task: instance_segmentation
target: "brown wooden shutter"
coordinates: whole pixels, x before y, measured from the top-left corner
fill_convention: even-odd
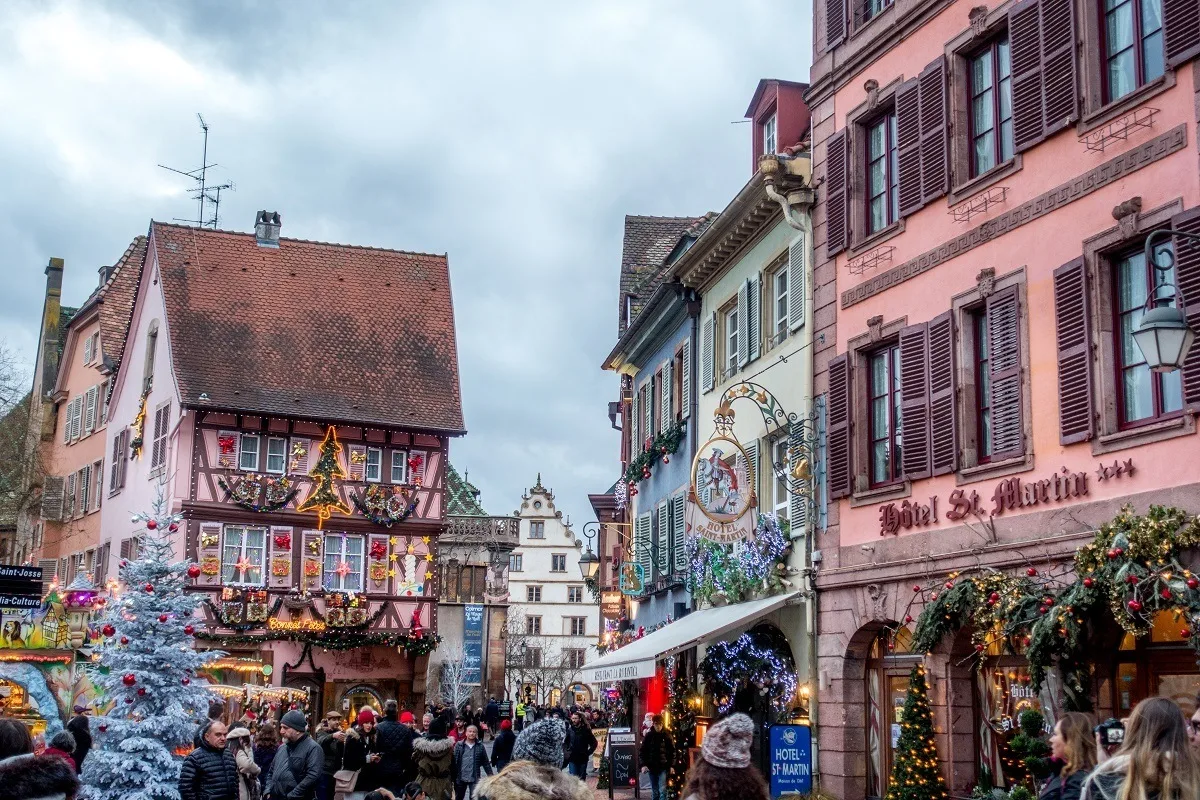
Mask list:
[[[928,329],[925,323],[905,327],[899,334],[902,423],[902,470],[905,478],[917,479],[930,477],[929,372],[929,352]]]
[[[1075,0],[1041,0],[1041,45],[1043,72],[1045,134],[1049,135],[1074,122],[1078,117],[1077,73],[1075,31]]]
[[[846,0],[826,0],[826,50],[831,49],[844,40],[846,32]]]
[[[1200,242],[1181,238],[1174,239],[1175,267],[1175,281],[1183,297],[1186,308],[1186,320],[1193,330],[1200,331]],[[1190,351],[1182,369],[1183,398],[1185,407],[1188,411],[1200,411],[1200,344],[1195,344]],[[1172,229],[1187,233],[1200,234],[1200,208],[1196,208],[1172,217]]]
[[[849,235],[847,214],[848,198],[848,146],[846,130],[844,129],[827,139],[825,184],[826,192],[826,233],[827,255],[832,256],[846,249]]]
[[[953,313],[948,311],[935,317],[928,323],[930,390],[930,457],[932,474],[936,476],[952,472],[957,469],[957,419],[955,399],[954,340]],[[907,433],[905,433],[905,444],[907,447]]]
[[[1043,139],[1045,134],[1045,122],[1043,102],[1042,63],[1042,45],[1039,0],[1022,0],[1009,11],[1008,18],[1011,60],[1014,145],[1016,152],[1024,151]]]
[[[895,104],[897,120],[898,175],[899,191],[899,214],[903,217],[923,207],[923,197],[921,173],[921,139],[919,81],[913,79],[903,84],[897,89]]]
[[[1080,257],[1056,269],[1053,276],[1057,339],[1057,357],[1060,427],[1060,443],[1065,445],[1088,440],[1093,436],[1094,428],[1090,351],[1091,342],[1086,269],[1084,259]]]
[[[949,164],[948,160],[946,67],[944,58],[940,56],[926,67],[919,76],[922,192],[923,202],[927,203],[945,194],[948,187]]]
[[[828,447],[828,475],[829,495],[831,499],[848,496],[852,490],[851,427],[851,402],[850,363],[847,355],[840,355],[829,362],[828,429],[827,433]]]
[[[993,441],[993,460],[997,461],[1025,455],[1025,446],[1023,432],[1021,351],[1019,296],[1018,286],[1011,286],[994,293],[987,298],[986,308],[989,342],[989,370],[991,385],[990,401]]]
[[[1200,51],[1200,4],[1195,0],[1163,0],[1162,6],[1165,46],[1165,57],[1168,66],[1173,66],[1194,56]]]

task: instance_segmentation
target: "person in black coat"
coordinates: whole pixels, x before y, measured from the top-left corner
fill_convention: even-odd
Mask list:
[[[92,746],[92,738],[90,734],[89,718],[85,715],[87,710],[84,706],[75,705],[74,709],[75,715],[66,725],[67,730],[71,732],[75,739],[76,745],[74,757],[78,770],[82,770],[85,758]]]
[[[675,748],[669,731],[664,729],[662,714],[653,714],[650,730],[645,734],[639,753],[642,768],[648,772],[651,778],[652,798],[658,800],[666,796],[666,780],[675,758]]]
[[[499,730],[500,716],[499,705],[494,697],[490,697],[489,701],[485,707],[483,717],[485,723],[493,741],[496,739]]]
[[[416,737],[411,727],[398,721],[398,704],[393,700],[387,700],[384,709],[384,718],[376,727],[376,747],[381,757],[378,766],[378,773],[384,787],[394,794],[402,792],[406,784],[415,779],[417,772],[413,754],[413,742]]]
[[[586,779],[587,773],[587,763],[598,746],[598,742],[591,730],[584,721],[581,713],[577,711],[571,715],[570,737],[567,759],[570,774],[582,780]]]
[[[512,730],[512,722],[506,718],[499,723],[500,732],[494,741],[492,753],[492,763],[497,772],[501,770],[511,762],[513,749],[516,741],[516,736]]]
[[[225,749],[227,733],[226,726],[218,720],[208,720],[198,731],[198,745],[185,759],[181,767],[178,786],[181,800],[238,800],[239,780],[233,751]]]
[[[361,770],[353,791],[371,791],[386,786],[380,769],[381,759],[375,716],[371,708],[363,706],[358,715],[357,724],[345,735],[344,768],[348,770]]]

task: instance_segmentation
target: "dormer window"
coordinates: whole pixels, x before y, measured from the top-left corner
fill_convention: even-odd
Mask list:
[[[763,146],[762,155],[774,155],[777,151],[777,115],[773,113],[763,121],[761,125]]]

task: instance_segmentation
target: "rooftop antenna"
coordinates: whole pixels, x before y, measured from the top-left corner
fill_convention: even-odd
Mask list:
[[[189,171],[184,171],[160,164],[159,167],[184,176],[195,182],[196,187],[192,189],[192,197],[198,202],[198,214],[196,219],[173,218],[176,221],[217,229],[219,216],[220,194],[222,190],[234,190],[234,184],[230,181],[216,185],[208,185],[207,180],[207,171],[220,165],[207,162],[207,144],[209,127],[201,114],[196,113],[203,133],[202,163],[200,167]],[[205,218],[206,206],[211,206],[211,217]]]

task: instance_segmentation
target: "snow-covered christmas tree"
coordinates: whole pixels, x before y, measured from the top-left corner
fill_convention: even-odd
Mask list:
[[[169,514],[160,490],[153,513],[136,515],[131,522],[141,526],[138,559],[121,562],[122,592],[99,623],[105,638],[91,680],[112,704],[107,713],[94,719],[91,731],[97,742],[86,761],[81,778],[87,800],[180,800],[177,785],[182,757],[179,752],[191,749],[199,720],[206,718],[212,694],[195,672],[223,653],[194,649],[194,614],[201,596],[184,591],[188,577],[198,575],[198,568],[186,562],[172,562],[172,537],[179,529],[182,516]]]

